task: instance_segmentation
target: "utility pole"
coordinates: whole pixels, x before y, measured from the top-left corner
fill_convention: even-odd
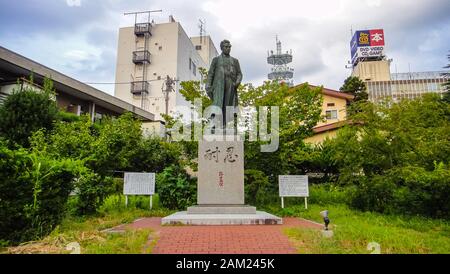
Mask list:
[[[171,78],[167,75],[165,81],[163,82],[162,89],[162,93],[164,94],[165,100],[165,112],[166,118],[168,115],[169,92],[175,91],[174,88],[175,80]],[[165,136],[167,141],[169,141],[169,137],[170,133],[167,132],[167,127]]]
[[[163,85],[163,89],[162,92],[164,93],[165,97],[165,114],[168,115],[168,111],[169,93],[175,90],[174,89],[175,80],[171,78],[170,78],[167,74],[166,79]],[[165,90],[164,88],[165,86]]]

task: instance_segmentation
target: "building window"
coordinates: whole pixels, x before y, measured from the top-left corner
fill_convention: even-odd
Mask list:
[[[197,45],[195,46],[196,50],[202,50],[202,46],[201,45]]]
[[[196,64],[193,62],[191,58],[189,58],[189,70],[192,70],[193,75],[196,76],[196,72],[197,68]]]
[[[328,110],[330,111],[326,111],[326,119],[328,120],[335,119],[339,118],[337,116],[337,110]]]
[[[335,103],[327,103],[327,107],[334,107],[335,105]]]

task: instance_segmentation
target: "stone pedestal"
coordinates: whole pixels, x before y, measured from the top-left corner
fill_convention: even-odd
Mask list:
[[[228,136],[222,141],[199,141],[198,162],[198,187],[197,206],[189,207],[187,211],[177,213],[162,219],[162,224],[216,225],[273,224],[282,224],[282,219],[268,213],[257,211],[255,207],[245,205],[244,198],[244,146],[243,141],[239,141],[233,140],[233,136]]]
[[[282,219],[278,217],[271,214],[265,212],[257,211],[253,214],[222,214],[224,213],[216,214],[189,214],[185,212],[178,212],[162,219],[162,225],[177,225],[181,224],[188,225],[273,225],[282,224]]]
[[[256,207],[244,205],[199,205],[197,206],[189,207],[187,210],[187,214],[256,214]]]
[[[242,141],[199,141],[198,172],[198,194],[197,199],[198,205],[244,205],[244,147]]]

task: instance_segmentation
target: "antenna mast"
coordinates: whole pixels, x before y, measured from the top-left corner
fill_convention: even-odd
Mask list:
[[[267,59],[267,63],[273,66],[270,73],[268,75],[269,80],[275,80],[281,83],[285,83],[289,86],[293,86],[293,82],[292,77],[293,79],[294,70],[287,65],[292,62],[293,58],[292,51],[286,51],[284,54],[282,51],[281,41],[279,40],[277,35],[276,37],[276,53],[269,51]]]
[[[162,10],[152,10],[150,11],[133,12],[130,12],[124,13],[125,16],[130,15],[135,15],[135,24],[137,24],[137,18],[138,14],[148,14],[148,23],[150,23],[150,14],[153,13],[158,12],[162,12]]]
[[[200,18],[199,21],[200,22],[198,26],[200,30],[200,43],[201,45],[203,41],[203,37],[205,33],[205,23],[204,19],[203,22]]]

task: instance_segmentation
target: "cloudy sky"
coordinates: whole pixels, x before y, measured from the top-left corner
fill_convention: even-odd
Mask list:
[[[294,78],[295,84],[307,81],[312,84],[338,89],[350,72],[345,66],[350,58],[349,44],[352,30],[359,30],[383,28],[385,33],[386,53],[393,60],[391,72],[426,71],[441,70],[448,62],[446,57],[450,49],[450,4],[448,0],[307,0],[183,0],[20,0],[16,1],[0,0],[0,45],[81,81],[91,83],[114,83],[118,32],[119,27],[130,26],[134,23],[134,17],[124,16],[124,12],[144,10],[164,10],[151,16],[157,22],[167,22],[170,14],[179,21],[189,36],[199,36],[198,19],[206,20],[206,33],[211,36],[217,47],[222,39],[230,39],[233,45],[232,55],[240,60],[245,82],[260,85],[266,78],[271,67],[266,64],[267,50],[275,50],[275,40],[276,34],[283,43],[283,51],[292,49],[294,57],[292,66],[295,70]],[[94,85],[100,89],[113,95],[113,85]]]

